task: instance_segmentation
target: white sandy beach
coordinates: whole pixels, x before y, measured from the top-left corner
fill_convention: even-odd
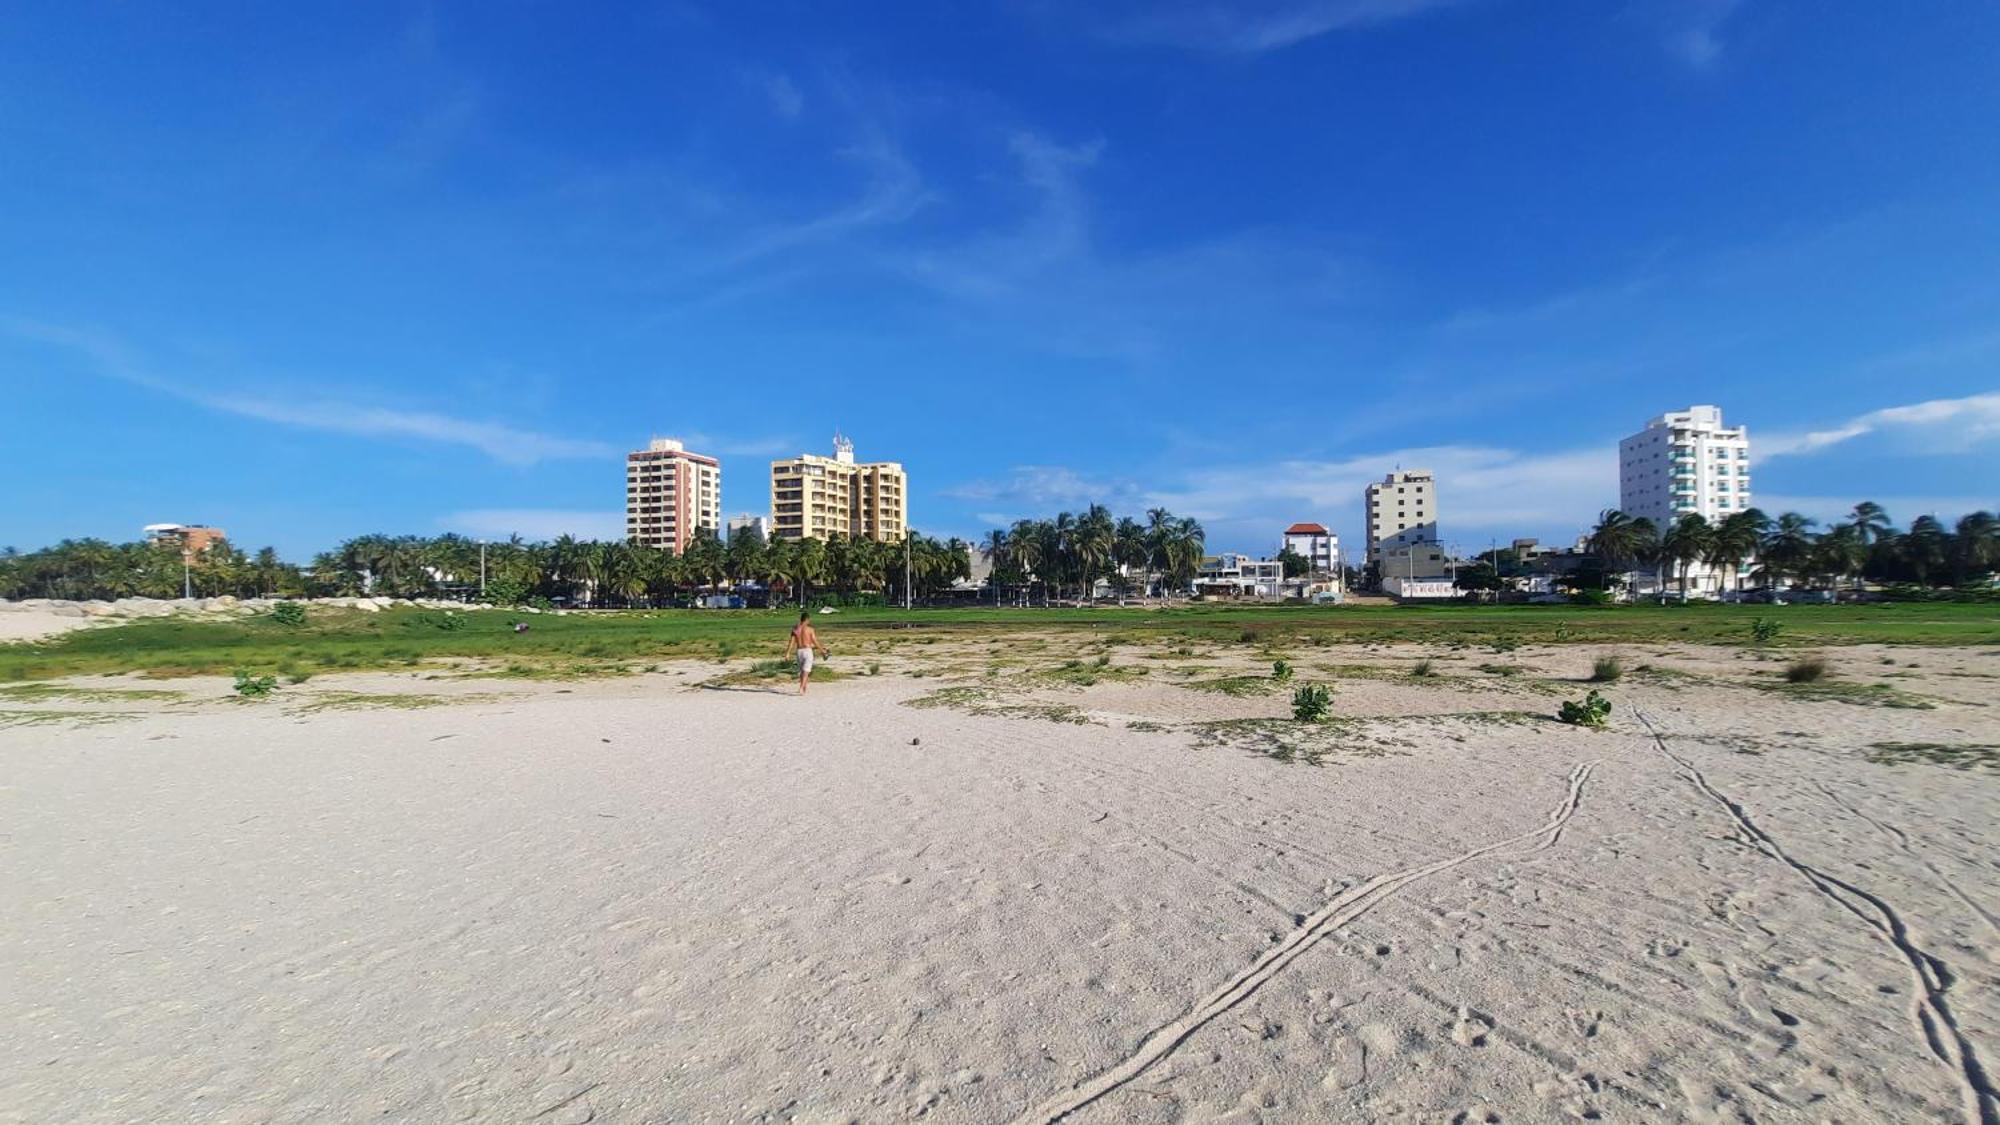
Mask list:
[[[384,675],[315,680],[261,704],[229,701],[215,681],[118,684],[193,691],[180,701],[40,698],[0,704],[0,871],[1,1119],[24,1122],[405,1120],[656,1121],[1111,1121],[1992,1120],[1978,1085],[2000,1058],[2000,772],[1867,758],[1876,743],[1994,744],[2000,654],[1858,647],[1830,651],[1839,674],[1931,696],[1931,710],[1866,706],[1664,679],[1616,684],[1613,729],[1598,734],[1502,712],[1552,712],[1557,697],[1451,663],[1439,682],[1338,678],[1337,712],[1367,718],[1327,742],[1322,765],[1280,761],[1187,722],[1285,714],[1283,697],[1227,698],[1147,679],[999,696],[1019,712],[905,705],[940,682],[863,676],[818,686],[807,701],[755,685],[691,688],[708,669],[577,684],[433,683]],[[460,693],[467,700],[415,710],[303,706],[328,691]],[[1486,656],[1549,675],[1583,676],[1595,649]],[[1753,672],[1734,650],[1683,650],[1661,663],[1738,679]],[[1049,721],[1031,706],[1054,703],[1087,723]]]

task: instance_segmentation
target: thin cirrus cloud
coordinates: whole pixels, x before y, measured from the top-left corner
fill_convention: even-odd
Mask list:
[[[551,435],[499,423],[460,418],[434,412],[367,405],[322,398],[281,399],[240,392],[216,392],[188,387],[151,373],[126,346],[108,337],[71,328],[16,319],[0,320],[0,329],[17,339],[62,349],[86,358],[95,374],[214,411],[280,425],[367,438],[407,440],[470,447],[504,464],[527,467],[546,460],[611,457],[617,450],[605,443]]]
[[[1232,5],[1205,3],[1147,4],[1130,16],[1112,19],[1101,28],[1101,35],[1110,42],[1143,46],[1162,46],[1229,53],[1252,54],[1286,48],[1327,34],[1389,23],[1455,5],[1463,0],[1291,0],[1271,1]]]
[[[1870,411],[1828,428],[1773,435],[1757,442],[1757,452],[1765,457],[1810,455],[1867,435],[1882,434],[1912,438],[1913,451],[1937,454],[1959,453],[2000,436],[2000,392],[1987,392],[1959,398],[1931,400]]]

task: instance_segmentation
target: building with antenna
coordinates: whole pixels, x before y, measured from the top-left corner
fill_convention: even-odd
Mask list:
[[[901,541],[907,534],[908,481],[900,462],[857,463],[852,441],[836,433],[833,458],[810,454],[771,462],[771,535],[776,538],[825,540],[837,535],[887,542]]]
[[[627,454],[627,538],[632,544],[683,553],[702,528],[714,534],[720,530],[720,464],[716,458],[689,452],[679,440],[655,438],[646,449]]]

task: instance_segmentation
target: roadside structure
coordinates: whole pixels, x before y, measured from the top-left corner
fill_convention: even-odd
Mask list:
[[[1207,596],[1274,598],[1280,596],[1284,580],[1282,563],[1274,559],[1260,560],[1236,552],[1204,557],[1194,580],[1197,593]]]
[[[721,467],[718,459],[687,451],[679,440],[655,438],[646,449],[628,453],[626,469],[627,539],[636,545],[683,553],[699,531],[720,532]]]

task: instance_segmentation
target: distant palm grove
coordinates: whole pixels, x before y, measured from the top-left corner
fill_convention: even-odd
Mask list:
[[[927,599],[970,576],[973,546],[961,540],[913,535],[908,545],[847,538],[790,540],[741,535],[727,544],[705,533],[680,556],[627,543],[560,538],[550,542],[496,541],[482,544],[456,534],[433,537],[371,535],[354,538],[300,566],[282,560],[268,547],[249,555],[221,541],[185,560],[178,546],[71,539],[32,553],[0,549],[0,598],[104,599],[181,597],[185,582],[195,596],[280,597],[355,596],[479,598],[507,605],[540,601],[607,607],[668,606],[705,593],[753,582],[791,601],[902,599],[906,572],[912,598]],[[1204,551],[1201,525],[1156,508],[1144,525],[1094,506],[1085,513],[1022,523],[991,534],[981,548],[994,567],[994,582],[1048,595],[1088,588],[1102,577],[1127,585],[1119,570],[1150,575],[1162,587],[1190,584]]]
[[[1690,569],[1697,563],[1735,573],[1754,560],[1754,579],[1763,584],[1827,584],[1865,579],[1881,583],[1936,587],[1988,580],[2000,569],[2000,520],[1985,510],[1962,516],[1951,528],[1932,515],[1917,516],[1906,530],[1898,531],[1881,505],[1863,501],[1846,518],[1819,532],[1811,519],[1792,511],[1773,518],[1753,507],[1713,522],[1698,514],[1686,515],[1666,529],[1616,510],[1606,510],[1584,544],[1608,575],[1643,568],[1659,571],[1666,589],[1676,584],[1685,592]]]
[[[1880,506],[1862,502],[1847,519],[1822,530],[1796,512],[1772,518],[1752,508],[1715,523],[1691,515],[1664,530],[1614,510],[1604,513],[1584,543],[1605,579],[1640,569],[1658,572],[1669,590],[1697,563],[1731,571],[1754,561],[1753,580],[1762,583],[1835,583],[1860,580],[1936,588],[1990,581],[2000,567],[2000,520],[1981,510],[1949,524],[1925,514],[1900,531]],[[181,597],[184,581],[196,596],[355,596],[477,598],[482,587],[481,544],[464,536],[367,536],[352,539],[301,566],[284,561],[269,547],[248,555],[224,541],[184,561],[178,546],[71,539],[32,553],[0,548],[0,598],[104,599]],[[548,542],[500,541],[484,545],[484,599],[508,605],[540,601],[607,607],[668,606],[701,594],[754,582],[790,602],[902,599],[906,568],[905,545],[860,539],[792,540],[740,536],[728,544],[703,534],[680,556],[625,543],[561,538]],[[970,577],[973,550],[991,564],[990,597],[1009,590],[1032,599],[1087,597],[1105,582],[1115,594],[1181,594],[1191,587],[1207,548],[1199,522],[1154,508],[1143,521],[1093,507],[991,531],[978,545],[914,534],[907,549],[910,596],[925,600]]]

